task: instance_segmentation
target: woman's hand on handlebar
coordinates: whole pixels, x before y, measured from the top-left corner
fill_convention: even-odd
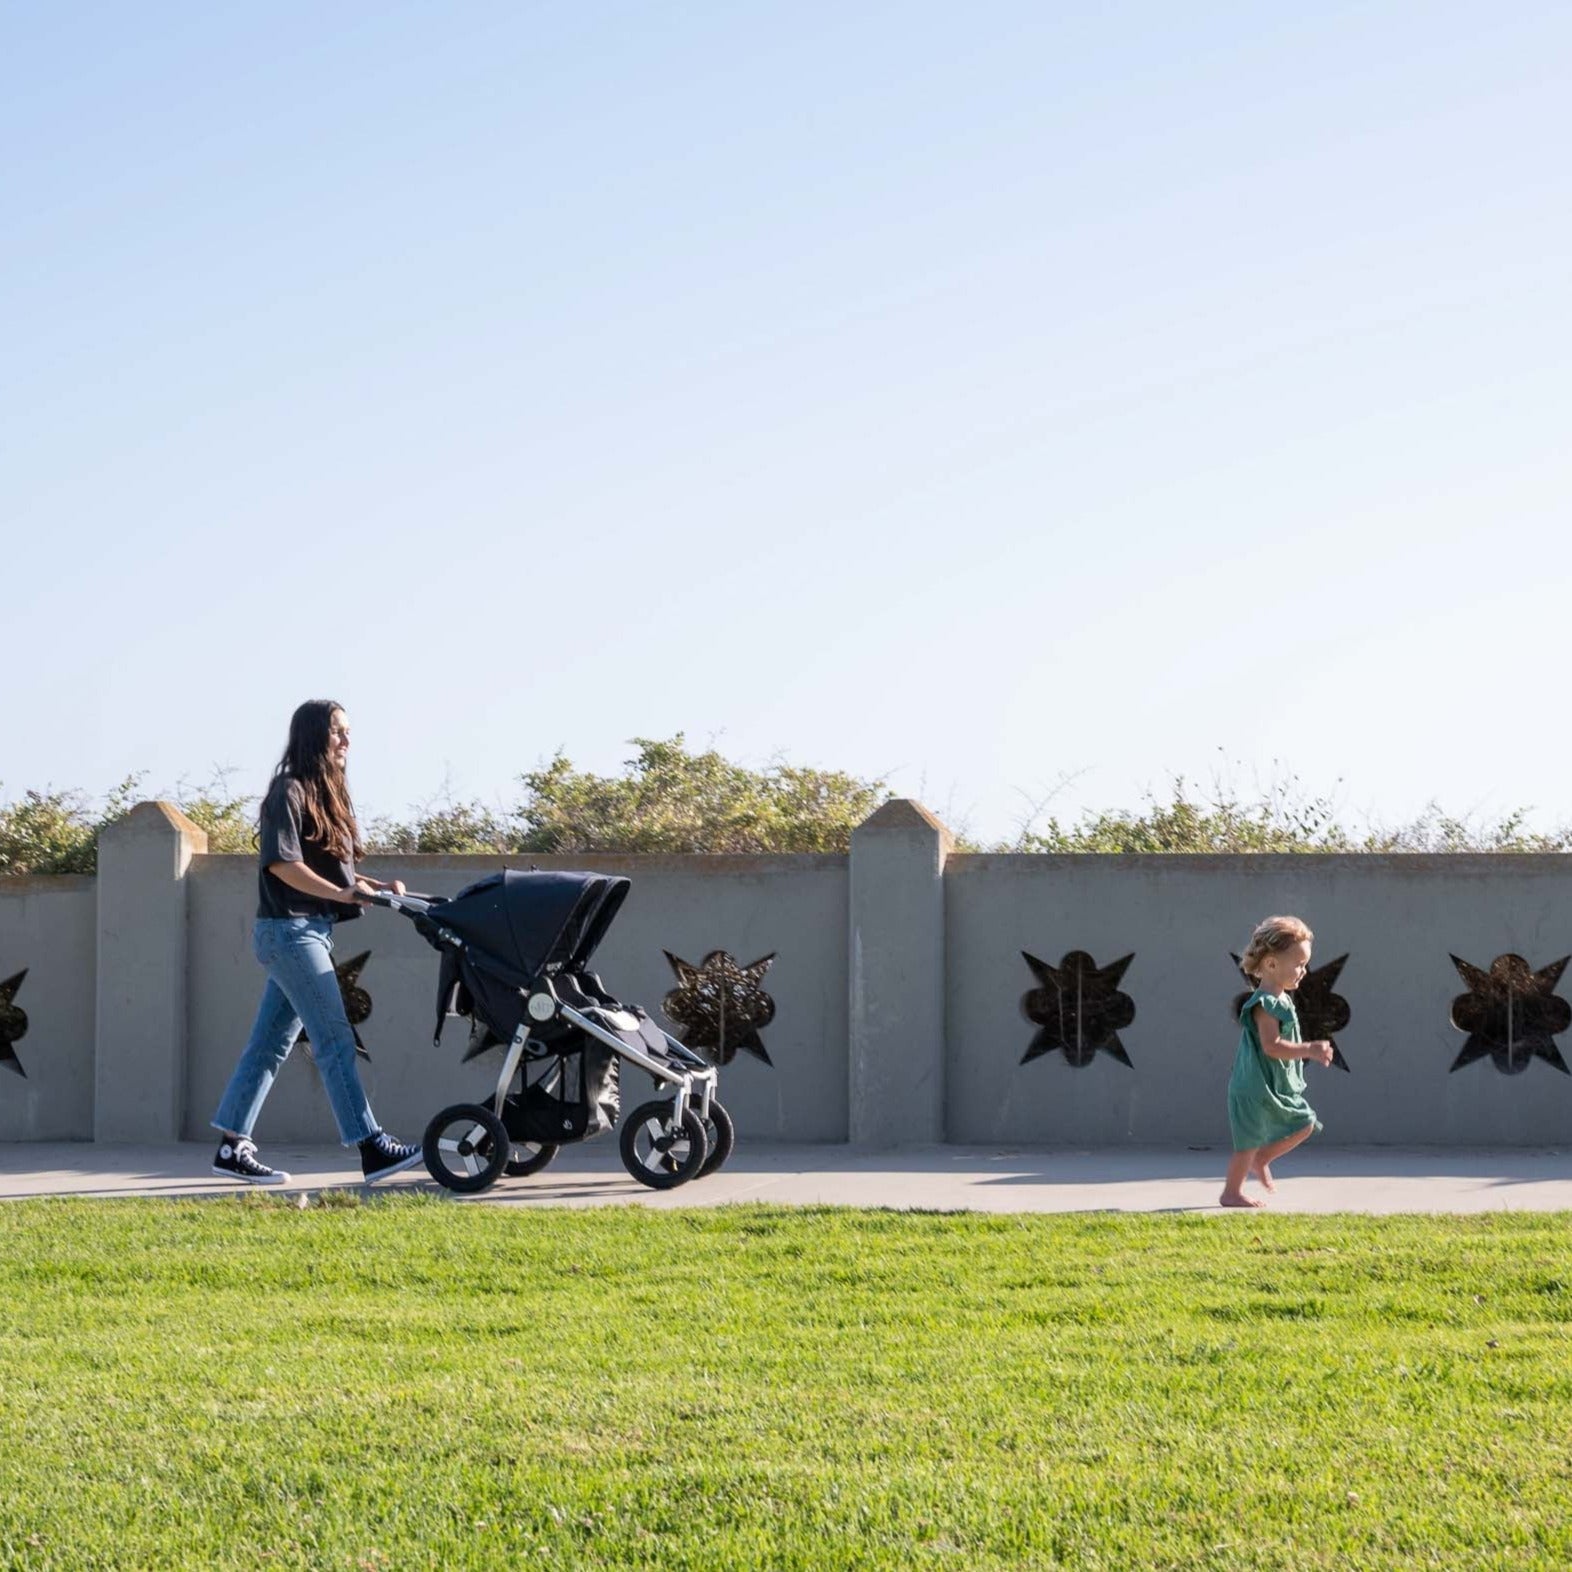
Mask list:
[[[385,891],[396,896],[402,896],[406,894],[406,888],[402,880],[384,881],[376,880],[364,875],[357,875],[357,885],[373,892],[378,891]]]

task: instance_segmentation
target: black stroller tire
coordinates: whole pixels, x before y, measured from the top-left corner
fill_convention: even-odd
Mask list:
[[[487,1106],[461,1103],[444,1109],[428,1123],[421,1146],[428,1171],[439,1184],[458,1193],[477,1193],[490,1187],[500,1177],[511,1156],[512,1144],[502,1120]]]
[[[524,1141],[512,1141],[511,1146],[512,1157],[505,1165],[504,1171],[508,1177],[518,1178],[527,1177],[542,1170],[551,1163],[561,1148],[557,1145]]]
[[[697,1176],[708,1157],[708,1138],[703,1120],[692,1106],[685,1108],[679,1129],[672,1129],[672,1103],[667,1100],[652,1100],[634,1109],[623,1122],[619,1142],[622,1159],[629,1174],[640,1183],[657,1190],[671,1189]]]
[[[708,1117],[704,1119],[709,1149],[708,1155],[697,1176],[703,1178],[720,1169],[732,1154],[735,1146],[736,1135],[734,1123],[728,1112],[718,1100],[711,1098]]]

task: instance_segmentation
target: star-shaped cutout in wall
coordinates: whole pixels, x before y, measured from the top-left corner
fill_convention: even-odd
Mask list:
[[[1333,1066],[1351,1074],[1350,1067],[1334,1037],[1336,1033],[1346,1029],[1351,1019],[1351,1010],[1346,1000],[1334,991],[1334,986],[1350,955],[1346,953],[1319,967],[1308,971],[1293,996],[1303,1039],[1307,1041],[1326,1040],[1332,1043]],[[1249,992],[1236,995],[1232,1007],[1232,1018],[1237,1022]],[[1238,968],[1241,957],[1231,953],[1233,964]]]
[[[1572,1074],[1552,1039],[1572,1023],[1572,1004],[1554,991],[1570,957],[1564,957],[1533,973],[1524,957],[1510,953],[1496,957],[1487,973],[1454,955],[1450,958],[1470,990],[1452,1000],[1451,1025],[1470,1035],[1451,1066],[1451,1072],[1488,1055],[1502,1074],[1520,1074],[1536,1056],[1563,1073]]]
[[[15,996],[27,974],[27,967],[0,984],[0,1064],[25,1079],[25,1071],[14,1051],[14,1046],[28,1031],[28,1019],[24,1011],[14,1004]]]
[[[361,1039],[358,1027],[368,1019],[373,1007],[369,993],[359,985],[360,972],[372,953],[369,949],[334,966],[345,1008],[346,1015],[354,1037],[357,1056],[370,1061],[370,1056]],[[308,1033],[303,1028],[299,1041],[311,1048]]]
[[[1068,1064],[1079,1069],[1088,1066],[1098,1052],[1104,1052],[1122,1064],[1133,1067],[1117,1033],[1134,1022],[1135,1002],[1117,986],[1135,955],[1129,954],[1100,969],[1087,952],[1069,951],[1056,969],[1024,950],[1022,955],[1041,985],[1024,994],[1020,1006],[1027,1021],[1039,1027],[1020,1063],[1060,1050]]]
[[[769,1067],[773,1064],[758,1032],[774,1019],[775,1003],[761,983],[776,956],[773,952],[743,967],[724,949],[709,952],[697,967],[664,950],[679,986],[666,995],[660,1008],[675,1025],[684,1045],[702,1052],[718,1065],[728,1065],[740,1049],[752,1054]]]

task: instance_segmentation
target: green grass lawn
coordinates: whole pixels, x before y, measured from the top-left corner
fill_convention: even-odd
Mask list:
[[[1558,1568],[1572,1566],[1572,1279],[1565,1214],[1411,1218],[931,1215],[788,1209],[517,1211],[416,1196],[305,1210],[254,1196],[213,1202],[44,1202],[0,1205],[0,1565],[8,1567],[641,1567]]]

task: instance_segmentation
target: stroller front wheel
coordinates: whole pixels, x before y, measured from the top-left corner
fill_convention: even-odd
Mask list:
[[[709,1151],[705,1161],[700,1170],[699,1177],[706,1177],[721,1168],[734,1151],[736,1137],[734,1123],[729,1113],[717,1099],[711,1098],[708,1117],[704,1120]]]
[[[680,1124],[673,1119],[673,1103],[656,1099],[639,1106],[627,1116],[618,1142],[625,1167],[634,1179],[652,1189],[670,1189],[697,1176],[710,1153],[704,1122],[692,1107],[685,1108]]]
[[[498,1180],[511,1156],[513,1146],[503,1123],[492,1110],[479,1104],[457,1104],[438,1113],[427,1126],[422,1145],[426,1165],[433,1178],[444,1187],[460,1193],[476,1193],[487,1189]]]

